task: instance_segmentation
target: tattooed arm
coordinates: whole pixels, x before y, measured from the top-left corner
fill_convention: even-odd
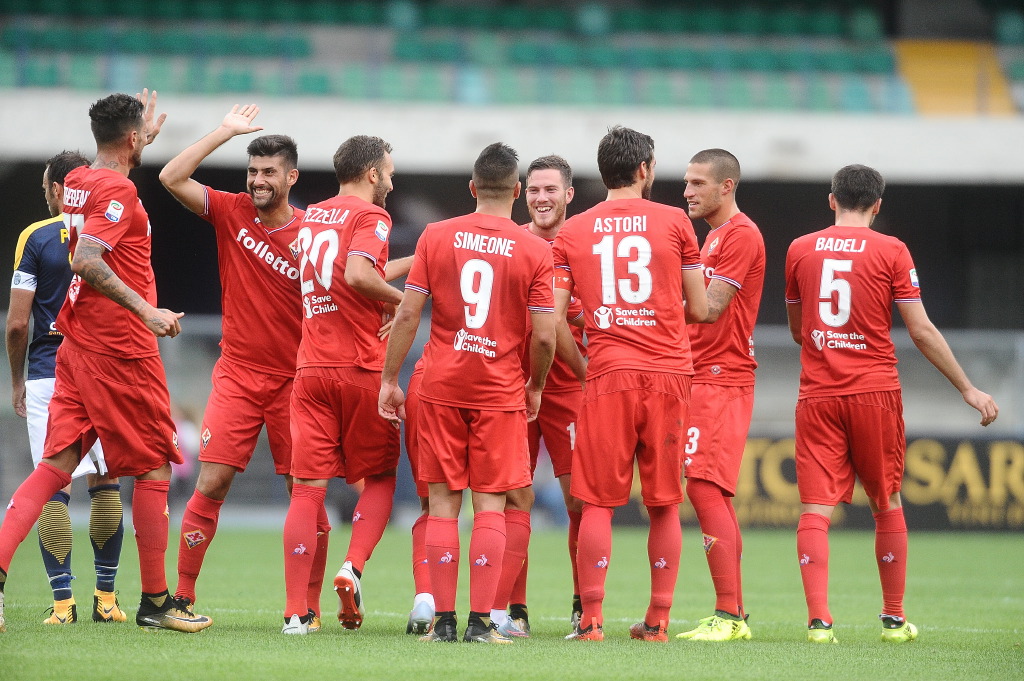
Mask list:
[[[713,323],[720,317],[735,295],[738,289],[734,286],[718,279],[712,279],[707,288],[708,311],[708,315],[703,323]]]
[[[103,259],[104,247],[88,238],[78,240],[71,266],[72,271],[79,276],[95,290],[137,315],[157,337],[176,336],[181,330],[179,320],[184,314],[153,307],[136,292],[127,286],[111,269]]]

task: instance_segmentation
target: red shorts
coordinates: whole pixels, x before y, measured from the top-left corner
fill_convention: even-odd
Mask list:
[[[425,498],[429,496],[428,484],[420,478],[419,473],[418,441],[420,397],[418,391],[422,376],[422,371],[415,371],[410,378],[406,395],[405,408],[406,414],[404,435],[407,455],[409,459],[412,476],[416,486],[417,497]]]
[[[297,479],[323,480],[343,476],[350,484],[369,476],[383,474],[396,468],[400,453],[400,431],[378,414],[377,405],[380,388],[380,373],[356,367],[314,367],[299,369],[295,378],[291,401],[291,431],[293,446],[291,473]]]
[[[178,447],[176,429],[170,413],[170,402],[163,365],[159,356],[136,359],[122,359],[82,351],[66,338],[57,352],[55,389],[50,404],[43,458],[48,458],[81,441],[81,454],[87,453],[98,437],[103,443],[109,477],[138,476],[160,468],[169,462],[184,463]]]
[[[851,503],[855,478],[859,479],[868,497],[882,510],[889,509],[889,497],[901,489],[906,443],[900,390],[831,397],[813,397],[799,400],[796,409],[796,430],[795,451],[797,484],[802,503],[834,506],[840,502]]]
[[[615,371],[587,380],[578,424],[577,439],[573,457],[571,495],[583,501],[605,507],[621,506],[629,501],[635,461],[638,465],[643,501],[646,506],[661,506],[681,503],[682,499],[682,448],[688,415],[692,377],[674,374]]]
[[[754,386],[726,386],[703,383],[695,383],[692,388],[689,424],[684,447],[684,459],[685,477],[713,482],[730,496],[734,496],[754,405]]]
[[[290,472],[291,438],[289,422],[290,400],[293,378],[263,372],[234,363],[221,357],[214,367],[211,392],[207,404],[201,429],[200,461],[230,465],[240,472],[244,471],[252,457],[259,434],[265,423],[276,473],[283,475]]]
[[[536,420],[528,423],[528,436],[531,465],[531,472],[535,472],[542,438],[551,460],[555,478],[571,473],[573,447],[575,443],[576,423],[582,402],[583,394],[581,390],[555,393],[543,393],[539,414]]]
[[[528,486],[532,481],[526,437],[526,419],[525,410],[507,412],[471,409],[437,404],[421,399],[419,405],[420,428],[418,434],[419,470],[420,479],[428,483],[446,483],[450,490],[456,491],[468,488],[476,492],[499,493]]]

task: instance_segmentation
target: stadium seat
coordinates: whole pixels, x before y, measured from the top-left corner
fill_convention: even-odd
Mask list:
[[[463,51],[462,44],[457,38],[441,38],[426,42],[426,57],[430,60],[438,62],[458,62],[463,60]]]
[[[1024,45],[1024,10],[1017,10],[1005,9],[997,14],[995,20],[995,35],[998,42],[1004,45]]]
[[[412,96],[418,100],[436,102],[447,102],[452,100],[453,80],[445,67],[434,65],[421,65],[413,75],[414,82],[412,89]]]
[[[884,33],[880,17],[874,10],[866,8],[859,8],[850,13],[848,20],[848,34],[850,38],[859,41],[878,41],[884,39]]]
[[[613,68],[619,66],[623,63],[623,57],[619,50],[613,45],[605,41],[601,40],[588,45],[583,52],[583,60],[587,65],[597,68]]]
[[[296,0],[275,0],[269,3],[268,12],[269,18],[274,21],[284,24],[293,24],[302,21],[303,17],[303,10],[300,3]]]
[[[606,105],[630,105],[637,101],[634,91],[634,76],[623,69],[616,69],[602,73],[599,77],[601,87],[599,103]]]
[[[175,92],[180,91],[179,79],[176,76],[176,70],[174,61],[162,58],[149,58],[143,80],[143,86],[163,92]]]
[[[473,64],[493,67],[505,64],[507,59],[507,43],[499,34],[478,32],[473,34],[468,38],[465,49],[466,59]]]
[[[278,70],[268,72],[264,72],[258,75],[256,86],[257,91],[265,95],[273,97],[282,97],[290,94],[287,82],[284,73]]]
[[[727,20],[727,16],[724,10],[717,7],[704,6],[693,11],[693,29],[697,32],[707,34],[719,34],[726,33],[728,25]]]
[[[334,2],[331,0],[314,0],[306,4],[302,5],[303,9],[302,19],[310,23],[333,25],[342,24],[345,18],[345,12],[341,3]]]
[[[567,40],[555,40],[547,43],[544,48],[545,56],[554,66],[577,67],[582,65],[584,61],[584,57],[583,52],[575,41]]]
[[[151,3],[137,3],[151,6],[152,15],[156,18],[166,20],[180,20],[186,18],[186,8],[183,0],[151,0]]]
[[[896,68],[896,64],[895,59],[889,46],[884,43],[880,43],[877,47],[865,49],[858,56],[860,70],[865,72],[879,74],[886,74],[895,72]]]
[[[250,69],[240,66],[225,66],[219,74],[216,80],[218,90],[222,92],[231,93],[246,93],[255,91],[255,77]]]
[[[886,81],[883,88],[882,108],[889,113],[910,115],[916,112],[912,94],[906,82],[900,77],[896,75],[892,75]]]
[[[1024,81],[1024,59],[1020,59],[1009,64],[1006,70],[1008,78],[1014,81]]]
[[[422,21],[422,17],[421,6],[412,0],[388,0],[385,7],[385,19],[388,26],[398,31],[414,31],[419,27]]]
[[[845,112],[863,113],[872,112],[876,108],[872,100],[871,92],[867,82],[862,75],[850,74],[843,78],[840,89],[840,108]]]
[[[514,39],[510,44],[508,50],[508,58],[510,63],[514,65],[531,65],[540,64],[543,59],[543,44],[535,40],[521,39]]]
[[[332,87],[330,74],[318,68],[309,67],[301,70],[298,74],[295,82],[296,86],[296,94],[301,95],[326,96],[332,94]]]
[[[476,105],[485,105],[494,102],[491,94],[487,71],[477,66],[466,66],[456,70],[454,75],[453,94],[453,100],[461,104]]]
[[[99,19],[108,17],[111,13],[110,8],[110,4],[105,0],[80,0],[79,2],[75,2],[73,6],[74,11],[73,14],[82,17]]]
[[[531,16],[527,9],[517,4],[499,7],[496,14],[497,27],[500,27],[504,31],[512,31],[525,30],[531,28],[532,24]]]
[[[11,53],[4,51],[0,51],[0,89],[5,89],[12,88],[17,86],[17,58]]]
[[[771,74],[764,80],[764,90],[763,103],[766,108],[778,111],[788,111],[797,109],[799,104],[798,99],[794,93],[790,79],[781,74]]]
[[[599,37],[607,35],[611,29],[612,22],[611,13],[605,4],[594,2],[587,2],[578,8],[575,15],[575,28],[581,34],[588,37]]]
[[[711,75],[705,72],[693,72],[688,75],[686,94],[683,102],[685,106],[693,108],[711,108],[715,106],[714,87]]]
[[[60,86],[60,75],[59,66],[56,59],[51,56],[30,55],[25,59],[22,74],[22,86],[29,87],[54,88]]]
[[[393,44],[392,57],[398,61],[419,62],[428,59],[429,49],[427,45],[417,32],[404,33],[396,34]]]
[[[212,76],[210,68],[207,61],[203,59],[194,59],[189,61],[185,69],[184,76],[182,80],[183,90],[193,93],[206,94],[212,94],[217,91],[217,85],[216,81]]]
[[[143,73],[142,64],[138,58],[132,57],[120,57],[107,60],[107,86],[111,91],[122,92],[139,92],[143,86],[165,93],[174,91],[178,89],[157,81],[142,77]],[[158,60],[164,63],[169,64],[166,60]]]
[[[65,85],[76,90],[102,90],[105,86],[101,60],[92,56],[74,55],[69,60],[65,80]]]
[[[805,81],[805,108],[813,111],[822,112],[835,111],[835,105],[830,84],[827,79],[819,76],[810,76]]]
[[[768,24],[767,15],[762,7],[755,5],[746,5],[730,13],[727,19],[729,31],[744,36],[756,37],[764,34]]]
[[[202,20],[213,21],[226,20],[228,13],[228,9],[224,0],[203,0],[192,5],[190,10],[194,18]],[[88,1],[93,2],[96,0],[89,0]]]
[[[590,105],[599,103],[598,83],[595,73],[589,70],[574,70],[568,73],[568,79],[555,89],[554,96],[555,101],[562,104]]]
[[[411,89],[408,85],[406,66],[391,64],[383,64],[379,70],[377,79],[377,94],[378,98],[390,101],[398,101],[407,100],[412,97]]]
[[[801,35],[807,32],[807,16],[799,7],[784,7],[770,12],[768,18],[768,31],[775,35],[791,37]]]
[[[382,24],[384,16],[382,6],[367,0],[353,0],[346,3],[341,3],[345,8],[344,18],[346,23],[364,26]]]
[[[337,92],[346,99],[355,100],[370,98],[371,80],[367,65],[360,63],[351,63],[343,66],[340,70],[336,88]]]
[[[136,0],[114,0],[111,8],[111,12],[114,16],[135,19],[148,19],[154,17],[154,10],[152,4],[147,2],[139,2]]]
[[[724,103],[728,108],[746,110],[752,109],[755,105],[753,93],[750,80],[745,74],[739,73],[730,73],[725,80],[724,95]]]
[[[670,73],[662,70],[653,70],[645,72],[640,91],[640,102],[650,106],[675,106],[679,103]]]
[[[858,62],[857,55],[845,49],[840,48],[821,51],[815,55],[815,62],[818,70],[826,72],[847,74],[858,71],[860,66]]]

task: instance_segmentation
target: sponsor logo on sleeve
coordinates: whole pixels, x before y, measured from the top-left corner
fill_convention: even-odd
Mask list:
[[[105,218],[112,222],[119,222],[123,214],[124,209],[124,205],[115,200],[111,200],[106,209],[104,215]]]
[[[390,228],[384,221],[378,220],[375,231],[375,235],[379,240],[383,241],[387,241],[388,236]]]
[[[912,285],[918,288],[920,287],[919,282],[918,276],[916,271],[916,267],[909,270],[909,277]]]

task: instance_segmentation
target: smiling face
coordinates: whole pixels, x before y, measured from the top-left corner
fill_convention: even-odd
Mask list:
[[[561,226],[565,219],[567,205],[572,199],[574,191],[573,187],[566,187],[562,173],[556,169],[540,169],[532,171],[528,178],[526,190],[526,201],[532,224],[542,232],[555,231]]]
[[[296,173],[287,170],[283,156],[264,157],[260,156],[252,156],[247,169],[247,190],[251,197],[256,208],[260,210],[271,210],[287,202],[291,184],[295,183],[291,176]]]
[[[382,208],[385,208],[387,195],[393,190],[393,176],[395,171],[393,161],[390,153],[385,153],[384,160],[379,169],[375,167],[371,170],[371,174],[377,177],[377,181],[375,185],[372,199],[372,203]]]
[[[687,203],[688,213],[691,220],[704,219],[715,214],[721,209],[723,201],[723,191],[725,182],[720,182],[716,177],[712,165],[704,163],[692,163],[688,166],[684,179],[686,186],[684,192],[684,198]]]

